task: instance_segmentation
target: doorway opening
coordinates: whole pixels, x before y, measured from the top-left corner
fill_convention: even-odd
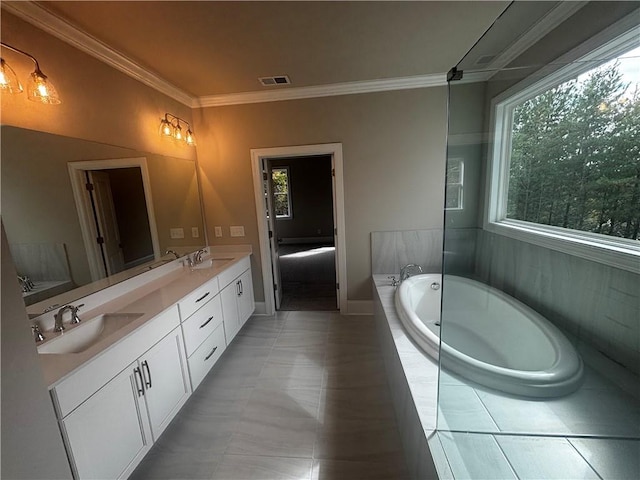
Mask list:
[[[281,290],[280,299],[276,298],[276,308],[280,310],[338,310],[337,298],[333,207],[332,160],[330,155],[282,158],[268,158],[263,161],[267,175],[267,193],[272,196],[267,202],[269,215],[274,217],[272,224],[272,241],[276,243],[274,251],[281,282],[275,282]]]
[[[68,164],[84,242],[92,278],[95,281],[159,258],[159,244],[156,231],[146,159],[142,158],[72,162]]]
[[[265,314],[272,314],[277,310],[335,310],[346,311],[346,269],[344,233],[344,202],[342,168],[342,144],[323,144],[306,146],[257,149],[251,150],[254,185],[261,251],[261,262],[265,295]]]

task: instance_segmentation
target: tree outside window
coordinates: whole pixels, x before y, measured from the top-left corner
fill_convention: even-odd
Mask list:
[[[271,169],[272,177],[274,204],[275,216],[280,219],[292,217],[292,213],[290,193],[289,171],[287,167],[280,167]]]
[[[635,240],[640,239],[640,69],[639,65],[640,47],[618,58],[519,104],[513,109],[507,197],[506,218]]]

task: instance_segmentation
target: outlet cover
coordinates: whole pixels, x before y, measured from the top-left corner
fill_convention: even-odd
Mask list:
[[[216,226],[214,227],[215,237],[222,237],[223,235],[222,231],[222,227],[220,226]]]
[[[243,226],[231,226],[230,229],[230,236],[233,237],[244,237],[245,235]]]
[[[182,228],[171,228],[170,231],[170,238],[175,239],[180,239],[184,238],[184,229]]]
[[[192,226],[191,231],[192,238],[199,238],[199,231],[198,227],[193,227]]]

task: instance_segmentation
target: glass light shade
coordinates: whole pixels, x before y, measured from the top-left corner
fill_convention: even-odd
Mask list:
[[[40,102],[46,104],[59,104],[61,103],[56,90],[52,83],[48,79],[40,70],[36,69],[31,75],[29,79],[29,83],[27,85],[27,95],[29,100]]]
[[[160,129],[159,127],[159,132],[161,136],[172,137],[173,135],[173,128],[170,122],[169,122],[166,118],[161,120]]]
[[[15,94],[21,93],[24,90],[18,79],[14,71],[4,60],[0,58],[0,91]]]
[[[173,134],[174,138],[178,141],[183,141],[184,139],[181,126],[180,127],[179,122],[174,128],[174,132]]]
[[[194,136],[193,132],[189,129],[187,129],[185,136],[185,142],[190,146],[196,146],[195,136]]]

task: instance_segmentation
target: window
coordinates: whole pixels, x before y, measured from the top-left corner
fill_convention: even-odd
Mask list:
[[[494,140],[489,181],[490,186],[486,228],[494,231],[559,250],[633,270],[640,270],[640,113],[640,48],[637,44],[638,32],[634,30],[531,85],[502,95],[494,100]],[[597,58],[614,58],[606,63],[598,62]],[[595,253],[594,249],[609,250]]]
[[[447,160],[446,175],[445,206],[446,210],[463,210],[463,191],[464,169],[464,161],[460,158],[452,158]]]
[[[275,217],[281,219],[292,218],[292,213],[290,191],[289,171],[288,167],[278,167],[271,169],[272,177]]]

